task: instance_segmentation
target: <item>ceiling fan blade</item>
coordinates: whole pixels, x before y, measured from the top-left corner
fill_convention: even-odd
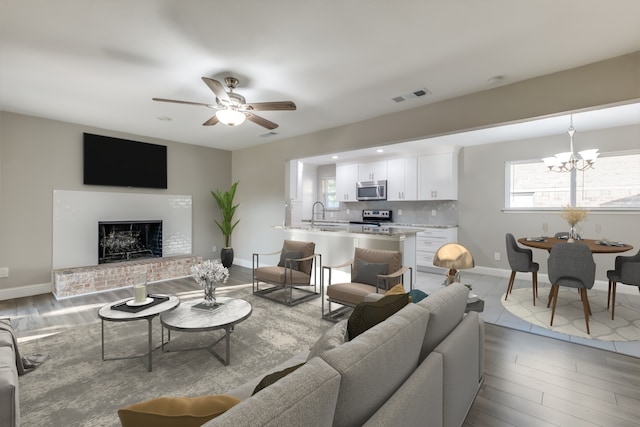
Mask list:
[[[209,107],[211,105],[209,104],[194,102],[184,101],[159,98],[152,98],[152,100],[162,102],[175,103],[191,105],[205,106]]]
[[[202,79],[213,92],[220,101],[224,101],[225,103],[229,104],[231,103],[230,99],[225,90],[222,84],[216,80],[206,77],[202,77]]]
[[[245,104],[245,106],[253,110],[258,111],[265,111],[272,110],[270,111],[296,110],[296,105],[291,101],[282,101],[280,102],[269,102],[253,103]]]
[[[211,126],[216,125],[219,121],[216,115],[213,116],[205,122],[204,121],[203,126]]]
[[[256,115],[249,112],[245,112],[245,114],[247,118],[247,120],[251,121],[267,129],[271,130],[277,128],[279,125],[264,118]]]

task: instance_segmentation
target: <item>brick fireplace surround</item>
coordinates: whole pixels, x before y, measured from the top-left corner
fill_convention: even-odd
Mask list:
[[[202,257],[189,256],[175,256],[159,258],[152,258],[114,263],[102,264],[95,266],[69,268],[53,270],[52,274],[53,292],[55,297],[59,299],[84,294],[129,287],[139,282],[141,275],[145,272],[147,283],[171,279],[181,277],[190,276],[190,269],[192,265],[202,262]]]

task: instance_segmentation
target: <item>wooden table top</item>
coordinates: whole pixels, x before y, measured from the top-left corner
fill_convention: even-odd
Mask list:
[[[576,244],[582,244],[588,246],[592,253],[619,253],[631,250],[633,246],[626,244],[619,246],[605,245],[600,243],[600,240],[586,239],[573,241]],[[560,239],[552,237],[546,237],[544,241],[529,240],[531,238],[519,238],[518,241],[522,245],[534,248],[550,251],[553,246],[557,243],[566,243],[567,239]]]

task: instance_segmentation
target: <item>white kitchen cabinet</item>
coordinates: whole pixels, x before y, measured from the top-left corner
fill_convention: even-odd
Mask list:
[[[387,178],[387,200],[392,201],[404,201],[417,200],[417,185],[418,179],[417,158],[405,158],[403,159],[392,159],[387,162],[388,177]]]
[[[418,200],[457,200],[458,194],[458,150],[454,150],[453,152],[434,154],[422,156],[418,158]]]
[[[353,202],[357,201],[356,196],[356,184],[358,180],[358,164],[336,164],[336,191],[338,202]]]
[[[387,180],[388,175],[387,168],[387,161],[379,161],[377,162],[362,163],[358,165],[358,181],[376,181]]]
[[[453,243],[457,242],[457,227],[452,227],[448,228],[429,228],[416,234],[416,262],[418,271],[435,272],[446,272],[446,269],[434,266],[433,261],[435,254],[440,247],[447,243]]]

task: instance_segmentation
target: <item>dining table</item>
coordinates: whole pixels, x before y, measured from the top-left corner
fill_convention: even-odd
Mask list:
[[[576,244],[582,244],[588,246],[592,253],[605,254],[614,254],[628,251],[633,249],[632,245],[627,244],[620,242],[613,242],[605,240],[585,239],[577,239],[573,241]],[[517,239],[519,243],[525,246],[550,251],[553,246],[558,243],[567,243],[567,239],[551,237],[524,237]]]

